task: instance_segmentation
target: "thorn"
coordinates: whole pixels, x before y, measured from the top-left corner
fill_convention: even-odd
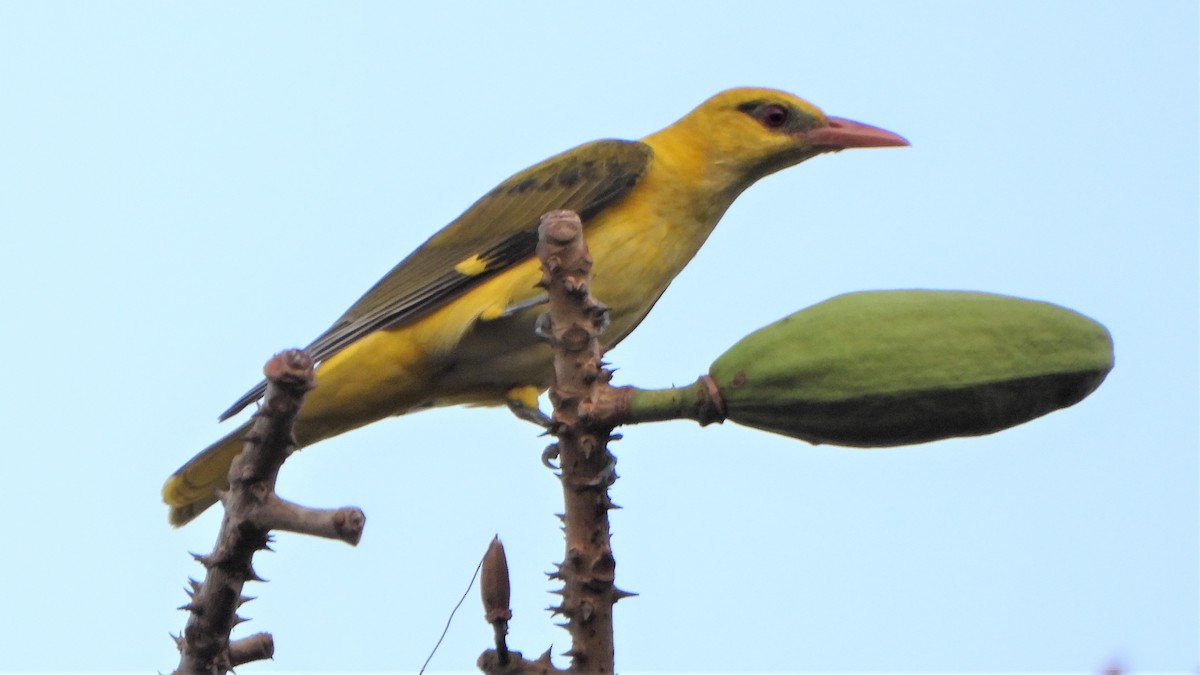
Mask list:
[[[551,663],[551,653],[552,647],[546,650],[537,660],[536,662],[540,663],[544,663],[548,665]]]
[[[608,436],[607,441],[612,442],[619,441],[623,439],[623,434],[615,433]]]
[[[233,618],[232,627],[251,620],[248,618],[244,617],[235,614]]]
[[[257,596],[252,596],[242,595],[239,599],[237,607],[240,607],[245,604],[256,599]]]
[[[205,554],[189,553],[193,558],[207,569],[211,568],[214,564],[210,556]]]
[[[202,588],[202,583],[190,577],[188,580],[192,592],[197,592]]]
[[[179,610],[188,611],[197,615],[203,615],[203,607],[192,602],[190,602],[180,606],[176,608]]]
[[[566,615],[561,604],[556,606],[551,606],[546,608],[546,611],[549,611],[553,616],[558,615]]]
[[[615,603],[623,599],[631,597],[636,597],[640,594],[633,592],[625,591],[614,586],[612,589],[612,602]]]

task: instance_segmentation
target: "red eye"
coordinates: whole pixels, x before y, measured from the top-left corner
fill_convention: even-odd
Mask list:
[[[763,124],[769,128],[778,128],[783,126],[787,123],[789,116],[789,110],[780,104],[769,104],[762,107],[759,111],[758,117]]]

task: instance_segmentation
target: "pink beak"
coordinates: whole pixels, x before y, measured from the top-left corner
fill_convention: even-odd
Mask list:
[[[909,146],[909,142],[901,136],[879,128],[847,119],[828,116],[825,125],[803,132],[811,147],[832,150],[855,148]]]

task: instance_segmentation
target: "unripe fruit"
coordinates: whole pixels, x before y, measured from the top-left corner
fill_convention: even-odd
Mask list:
[[[1080,401],[1098,387],[1113,365],[1112,341],[1105,327],[1071,310],[1047,303],[984,293],[912,290],[851,293],[836,297],[800,311],[743,338],[711,365],[710,375],[719,387],[729,421],[814,442],[863,447],[906,445],[959,436],[983,435],[1016,425]]]

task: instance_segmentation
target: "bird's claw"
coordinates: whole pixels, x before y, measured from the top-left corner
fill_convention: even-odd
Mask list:
[[[559,466],[553,462],[559,457],[559,451],[557,443],[547,446],[541,455],[541,460],[544,466],[553,470],[557,470]]]
[[[550,342],[553,338],[551,317],[549,312],[543,312],[536,317],[534,327],[534,334],[536,338],[544,342]]]
[[[545,429],[549,428],[552,420],[539,408],[535,406],[529,406],[519,401],[509,399],[508,406],[511,412],[518,418],[525,421],[531,422]]]

